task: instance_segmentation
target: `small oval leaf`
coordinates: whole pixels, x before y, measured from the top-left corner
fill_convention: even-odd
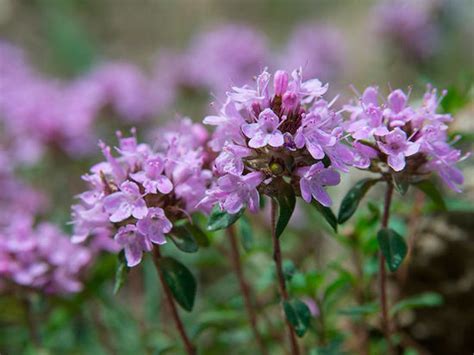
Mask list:
[[[403,261],[407,253],[407,246],[403,237],[398,234],[395,230],[388,228],[380,229],[377,235],[377,239],[380,249],[385,257],[389,268],[392,272],[396,271]]]
[[[200,247],[207,247],[211,244],[210,243],[209,239],[205,232],[196,224],[189,224],[185,225],[186,228],[191,234],[194,238],[197,243]]]
[[[410,185],[409,181],[403,178],[404,177],[397,174],[396,174],[394,175],[393,176],[393,180],[395,188],[403,197],[407,192],[408,190]]]
[[[118,262],[116,271],[115,276],[115,281],[113,291],[114,294],[117,294],[121,287],[122,287],[126,280],[127,275],[130,269],[127,265],[127,262],[124,253],[124,251],[121,251],[118,256]]]
[[[186,225],[184,226],[175,226],[169,234],[171,239],[178,249],[184,252],[189,253],[193,253],[198,251],[199,247],[192,233],[188,228],[190,226]]]
[[[332,210],[328,207],[322,205],[314,199],[311,203],[311,204],[322,216],[325,219],[335,232],[337,232],[338,222],[336,217]]]
[[[237,221],[243,213],[245,209],[241,209],[238,213],[234,214],[230,214],[220,209],[219,205],[215,205],[209,217],[207,228],[210,231],[215,231],[225,229]]]
[[[417,308],[428,307],[435,307],[441,305],[443,302],[443,297],[439,293],[431,292],[427,292],[421,294],[404,299],[395,304],[392,308],[390,312],[391,316],[392,316],[399,312],[404,310]]]
[[[254,241],[253,238],[253,234],[252,227],[249,220],[248,219],[244,214],[240,219],[239,224],[239,229],[241,237],[241,243],[245,251],[249,251],[252,249]]]
[[[277,238],[280,237],[283,232],[288,224],[295,208],[296,200],[295,193],[291,185],[283,182],[278,190],[277,195],[274,199],[278,207],[277,215],[276,230],[276,234]]]
[[[175,299],[180,306],[187,311],[191,311],[194,305],[197,287],[196,281],[193,275],[185,265],[170,257],[164,257],[159,259],[159,266],[163,273],[164,279],[171,291]]]
[[[284,311],[287,319],[292,326],[296,333],[298,337],[302,337],[306,332],[308,328],[310,323],[311,315],[310,311],[307,305],[303,302],[299,300],[295,299],[294,300],[284,301],[283,304]]]
[[[363,179],[356,183],[349,191],[342,200],[338,215],[338,223],[341,224],[347,221],[355,212],[361,200],[372,186],[380,180],[377,179]]]

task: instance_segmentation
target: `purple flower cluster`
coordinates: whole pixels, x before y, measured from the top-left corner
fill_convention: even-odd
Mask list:
[[[393,42],[408,55],[417,59],[425,59],[433,54],[437,44],[439,33],[437,33],[434,12],[438,2],[430,0],[409,1],[405,0],[387,0],[379,3],[374,9],[374,19],[376,19],[376,31],[383,37]]]
[[[261,33],[247,26],[239,25],[226,25],[197,35],[186,50],[181,53],[166,52],[160,56],[157,62],[156,77],[157,82],[166,82],[166,86],[173,87],[176,91],[184,89],[192,89],[201,90],[205,88],[212,91],[216,94],[223,92],[231,85],[244,85],[254,73],[259,71],[270,58],[270,54],[265,36]]]
[[[159,244],[166,243],[165,234],[169,233],[176,221],[189,218],[190,214],[198,210],[207,211],[204,206],[196,207],[198,203],[203,197],[211,179],[211,171],[204,169],[208,157],[203,145],[207,140],[207,132],[198,124],[194,124],[188,119],[184,119],[178,123],[162,131],[155,148],[145,144],[138,144],[135,133],[130,137],[124,137],[119,133],[119,145],[116,149],[117,157],[112,154],[111,148],[102,143],[100,145],[106,160],[92,167],[90,173],[83,178],[91,185],[89,190],[79,195],[80,203],[73,206],[74,242],[82,242],[91,237],[91,243],[108,241],[112,242],[112,236],[115,245],[124,250],[128,265],[134,266],[140,263],[144,251],[152,251],[152,243]]]
[[[230,213],[236,213],[245,206],[254,212],[259,208],[259,193],[271,195],[280,187],[276,185],[285,180],[289,181],[297,193],[301,195],[305,201],[310,202],[313,198],[325,206],[331,206],[331,200],[324,187],[338,184],[340,180],[339,171],[347,171],[353,160],[353,154],[346,144],[342,127],[342,117],[332,109],[333,102],[328,102],[322,97],[329,87],[316,79],[302,81],[302,69],[293,71],[291,75],[284,71],[277,71],[273,77],[265,70],[257,77],[255,86],[234,87],[227,95],[228,97],[218,115],[206,117],[203,123],[217,127],[210,142],[211,148],[219,154],[214,163],[214,172],[217,178],[213,186],[208,190],[202,203],[209,204],[219,203],[222,209]]]
[[[309,203],[313,198],[324,206],[330,206],[332,202],[324,187],[340,184],[340,172],[348,172],[350,167],[368,170],[411,183],[424,179],[432,172],[438,173],[446,184],[457,192],[463,181],[463,175],[455,165],[463,159],[459,150],[453,148],[447,139],[447,123],[452,119],[450,115],[436,113],[440,101],[435,90],[428,90],[420,107],[409,106],[407,94],[400,90],[394,90],[382,104],[379,100],[379,90],[374,87],[367,88],[359,100],[346,105],[339,113],[332,109],[334,102],[327,102],[323,97],[328,87],[316,79],[303,81],[301,70],[294,70],[291,76],[285,71],[277,71],[273,77],[266,71],[259,75],[254,86],[234,87],[217,115],[205,117],[204,123],[216,127],[209,146],[219,154],[212,165],[216,179],[201,203],[208,205],[218,203],[223,210],[234,214],[247,207],[254,212],[258,210],[260,193],[276,196],[283,183],[290,183],[296,193]],[[350,113],[347,121],[341,117],[343,112]]]
[[[0,288],[7,289],[14,284],[30,289],[37,289],[47,293],[69,293],[81,291],[82,285],[80,277],[81,272],[89,265],[92,256],[91,251],[84,247],[73,244],[68,237],[55,226],[49,223],[42,223],[33,228],[32,217],[25,215],[19,214],[14,216],[7,227],[0,227]]]
[[[123,120],[134,122],[149,117],[163,109],[168,99],[161,99],[159,94],[161,90],[149,80],[134,66],[124,63],[105,63],[76,79],[69,81],[58,80],[43,76],[33,68],[19,49],[9,44],[0,42],[0,124],[5,132],[5,139],[15,160],[27,163],[34,163],[41,157],[46,146],[62,149],[67,152],[75,154],[87,152],[94,141],[94,125],[104,107],[110,107]]]
[[[447,125],[452,119],[451,115],[437,113],[437,109],[442,98],[437,96],[437,91],[429,87],[423,98],[421,106],[415,107],[408,104],[408,96],[400,89],[392,91],[385,100],[381,103],[379,89],[375,87],[368,87],[357,101],[345,106],[344,110],[351,115],[345,124],[345,128],[352,138],[355,154],[355,167],[383,173],[385,164],[401,178],[409,182],[417,182],[433,172],[437,173],[446,184],[452,189],[459,192],[463,181],[463,176],[461,172],[455,165],[462,160],[461,151],[452,147],[448,140]]]
[[[343,37],[334,27],[308,24],[298,27],[290,37],[289,41],[284,47],[272,52],[264,34],[245,25],[232,24],[218,27],[207,32],[202,33],[194,37],[189,47],[180,53],[167,51],[161,53],[157,61],[155,73],[155,82],[160,83],[167,88],[172,88],[175,95],[181,90],[195,89],[200,91],[203,87],[209,90],[220,99],[229,86],[240,86],[249,83],[253,75],[261,70],[267,65],[291,69],[302,65],[308,77],[322,77],[326,79],[334,78],[343,64],[345,44]]]
[[[49,293],[67,293],[80,291],[82,285],[79,274],[90,264],[92,257],[92,251],[83,247],[72,244],[69,238],[55,226],[49,223],[41,223],[35,227],[33,223],[36,215],[47,207],[47,202],[44,196],[27,185],[21,182],[8,171],[0,168],[0,290],[6,292],[19,287],[38,290]]]

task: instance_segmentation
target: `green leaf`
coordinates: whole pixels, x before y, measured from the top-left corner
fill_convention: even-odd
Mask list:
[[[403,237],[398,234],[395,230],[388,228],[380,229],[377,235],[377,240],[382,253],[385,257],[389,268],[392,272],[396,271],[401,264],[407,253],[407,247]]]
[[[120,289],[126,281],[127,275],[130,269],[127,265],[126,259],[125,256],[124,251],[121,251],[118,256],[118,262],[115,275],[115,281],[113,291],[114,294],[117,294]]]
[[[372,186],[376,184],[380,180],[376,179],[363,179],[358,182],[351,188],[342,201],[339,211],[338,216],[338,223],[341,224],[347,221],[355,212],[361,200]]]
[[[171,291],[175,299],[180,306],[187,311],[191,311],[193,307],[196,295],[197,285],[195,278],[188,268],[173,258],[169,257],[164,257],[159,259],[159,266],[163,273],[164,279]]]
[[[401,311],[408,309],[418,308],[425,307],[435,307],[440,305],[443,303],[443,299],[441,295],[437,293],[433,292],[427,292],[408,298],[404,299],[395,304],[392,308],[390,312],[392,316]]]
[[[243,213],[245,209],[241,209],[238,213],[234,214],[230,214],[220,209],[219,205],[216,204],[210,214],[207,227],[208,231],[215,231],[225,229],[237,221]]]
[[[414,186],[426,194],[440,210],[446,211],[447,210],[446,205],[443,198],[441,194],[433,182],[429,180],[425,180],[418,183],[414,184]]]
[[[339,314],[347,316],[351,316],[355,317],[373,314],[377,312],[378,312],[379,308],[378,304],[374,303],[370,303],[362,305],[356,306],[355,306],[342,309],[338,311]]]
[[[324,218],[332,228],[336,233],[337,231],[338,222],[335,215],[331,209],[322,205],[318,202],[314,200],[311,203],[312,206],[316,208],[316,209]]]
[[[324,292],[323,305],[324,303],[325,308],[329,308],[341,300],[341,298],[347,295],[347,290],[351,287],[352,277],[350,274],[342,274],[338,277],[328,285]]]
[[[171,239],[178,249],[184,252],[189,253],[193,253],[198,251],[199,247],[193,235],[188,227],[190,225],[184,225],[182,226],[175,226],[169,234]]]
[[[282,234],[289,222],[294,210],[296,202],[296,198],[295,193],[291,185],[283,182],[277,192],[277,196],[273,198],[278,207],[277,214],[276,231],[276,235],[278,239]]]
[[[393,180],[395,188],[403,197],[405,195],[409,188],[410,184],[406,179],[404,179],[397,174],[393,176]]]
[[[292,326],[296,333],[298,337],[302,337],[305,333],[310,324],[311,314],[309,309],[307,305],[303,302],[299,300],[296,299],[288,301],[284,301],[283,304],[284,311],[287,319]]]
[[[245,251],[249,252],[252,248],[254,243],[253,236],[253,232],[252,227],[249,220],[248,219],[244,214],[240,219],[239,224],[239,230],[241,238],[241,243]]]
[[[186,229],[191,233],[197,243],[200,247],[208,247],[210,244],[209,238],[206,234],[198,225],[194,224],[189,224],[185,225]]]

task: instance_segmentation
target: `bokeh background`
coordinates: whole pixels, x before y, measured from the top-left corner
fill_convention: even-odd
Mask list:
[[[137,127],[139,138],[151,142],[160,126],[185,115],[198,122],[221,102],[231,85],[243,85],[265,67],[291,69],[302,65],[306,78],[317,77],[330,84],[330,96],[340,95],[341,103],[374,83],[387,92],[393,87],[411,91],[412,99],[420,98],[428,83],[448,93],[441,104],[443,110],[453,113],[456,119],[450,129],[460,148],[471,151],[474,134],[474,2],[470,0],[383,1],[277,0],[240,1],[196,0],[0,0],[0,158],[3,194],[0,203],[3,236],[13,213],[23,213],[39,198],[38,207],[30,211],[36,224],[47,220],[68,235],[71,203],[84,186],[80,178],[90,165],[101,160],[97,142],[100,138],[114,145],[116,131]],[[84,285],[80,292],[47,294],[29,289],[24,303],[24,290],[3,286],[0,296],[0,354],[38,353],[103,354],[179,353],[150,259],[129,274],[128,281],[117,296],[112,293],[116,259],[115,255],[96,255],[78,277]],[[471,353],[474,348],[474,240],[474,183],[472,159],[462,163],[466,180],[463,195],[446,192],[448,211],[439,211],[414,192],[396,202],[397,227],[411,237],[412,250],[404,273],[391,278],[391,296],[395,299],[431,292],[433,307],[407,308],[398,320],[413,353]],[[316,353],[352,353],[353,327],[361,317],[375,323],[376,315],[348,309],[355,301],[346,295],[351,287],[346,275],[357,271],[350,259],[352,251],[343,237],[352,233],[348,229],[335,238],[315,216],[301,208],[283,242],[288,269],[294,270],[291,289],[310,300],[319,300],[332,284],[325,330],[328,339],[320,340],[322,312],[315,311],[313,330],[301,341]],[[194,312],[182,316],[206,354],[253,354],[251,336],[233,273],[229,270],[227,244],[219,234],[211,235],[212,248],[182,256],[199,280],[198,300]],[[255,228],[253,247],[242,253],[246,271],[264,315],[266,341],[276,354],[282,352],[271,330],[281,326],[275,291],[267,221],[255,218],[250,220]],[[367,240],[362,253],[362,284],[371,292],[374,275],[373,238],[377,226],[370,225],[370,209],[361,209],[355,230]],[[347,176],[340,188],[331,190],[337,204],[359,175]],[[39,326],[36,342],[31,337],[31,316]],[[372,354],[380,353],[377,341],[382,337],[373,332]],[[370,203],[378,205],[380,192],[369,194]],[[167,253],[179,253],[170,246]]]

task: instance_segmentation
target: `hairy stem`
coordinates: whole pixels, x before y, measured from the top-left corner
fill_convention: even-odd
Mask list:
[[[184,327],[177,310],[171,291],[165,281],[163,273],[160,267],[159,263],[161,256],[159,248],[156,244],[153,249],[153,253],[154,257],[153,259],[162,287],[164,291],[165,298],[170,310],[175,323],[175,325],[179,333],[185,347],[187,355],[196,355],[197,353],[196,349],[189,339],[187,335]]]
[[[276,235],[276,217],[277,207],[276,203],[272,198],[271,207],[271,223],[273,247],[274,251],[273,257],[275,262],[277,274],[280,296],[283,301],[288,301],[289,299],[288,293],[286,287],[282,264],[282,261],[280,243],[278,238]],[[285,315],[285,321],[290,341],[292,354],[296,355],[300,354],[295,333],[291,325]]]
[[[394,350],[393,345],[390,338],[391,334],[391,326],[388,311],[387,291],[386,288],[387,282],[385,264],[385,258],[381,252],[379,252],[379,267],[380,271],[379,280],[379,285],[380,299],[382,314],[382,328],[387,344],[389,354],[395,354]],[[392,199],[394,186],[392,182],[388,180],[385,194],[384,207],[382,221],[382,228],[387,228],[389,220],[390,212],[390,207]]]
[[[236,228],[232,225],[227,228],[227,233],[230,240],[231,248],[231,257],[234,270],[238,279],[239,284],[247,313],[255,339],[259,347],[261,355],[265,355],[268,354],[264,344],[257,327],[257,319],[255,310],[251,299],[249,286],[246,280],[243,272],[235,229]]]

